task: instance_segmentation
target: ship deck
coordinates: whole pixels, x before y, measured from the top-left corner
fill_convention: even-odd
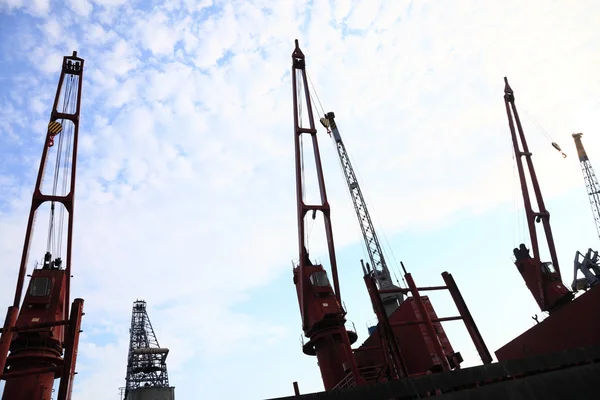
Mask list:
[[[449,400],[509,399],[513,400],[556,399],[600,399],[600,388],[597,384],[597,378],[600,374],[600,345],[555,353],[473,367],[447,372],[332,391],[269,399],[270,400],[350,400],[368,399],[373,400],[404,400],[428,397],[437,390],[438,394],[432,397]]]

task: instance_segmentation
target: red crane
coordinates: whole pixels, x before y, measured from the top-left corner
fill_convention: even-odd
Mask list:
[[[550,215],[544,203],[532,160],[532,154],[529,150],[515,104],[514,93],[505,77],[505,93],[504,98],[518,171],[520,179],[533,256],[532,258],[525,244],[520,244],[519,248],[514,248],[515,263],[525,282],[542,311],[553,312],[562,305],[569,302],[573,297],[573,293],[562,283],[560,271],[550,223]],[[541,262],[540,251],[535,224],[541,222],[545,233],[547,245],[552,262]],[[535,213],[533,209],[523,163],[522,157],[526,158],[527,166],[539,211]],[[518,138],[515,129],[515,122],[518,130]]]
[[[316,355],[326,391],[330,390],[350,372],[357,383],[362,381],[350,346],[358,339],[356,333],[345,329],[346,312],[342,307],[330,214],[330,208],[327,198],[320,156],[305,67],[305,58],[296,39],[292,59],[292,74],[296,179],[299,255],[299,261],[293,272],[299,302],[304,334],[310,340],[302,346],[306,355]],[[309,258],[305,240],[305,219],[310,210],[314,219],[318,211],[323,214],[334,292],[322,264],[313,264]],[[305,203],[302,148],[302,135],[310,135],[312,144],[321,204],[310,205]],[[308,114],[308,127],[302,127],[301,110],[303,103]]]
[[[76,298],[69,311],[74,201],[79,121],[84,62],[74,51],[71,56],[64,56],[59,81],[51,114],[32,200],[18,276],[13,305],[9,307],[0,338],[0,378],[6,380],[2,400],[29,400],[50,399],[53,395],[54,379],[60,379],[57,400],[70,400],[75,369],[81,321],[83,314],[83,299]],[[21,301],[36,212],[41,205],[50,201],[49,225],[46,251],[42,264],[33,270],[22,305]],[[42,190],[45,176],[44,172],[51,155],[56,156],[50,193]]]
[[[409,376],[460,368],[462,356],[453,350],[441,325],[442,321],[463,320],[484,362],[491,363],[491,357],[458,289],[451,275],[445,272],[443,276],[447,286],[417,288],[410,274],[404,274],[410,288],[404,289],[388,284],[378,288],[378,271],[371,270],[369,264],[363,265],[365,283],[379,322],[367,340],[358,349],[352,349],[350,345],[357,340],[357,334],[344,328],[346,312],[341,304],[337,269],[330,216],[330,208],[327,198],[305,66],[305,58],[296,41],[292,57],[292,74],[295,146],[299,257],[299,263],[294,268],[294,282],[296,286],[304,334],[310,340],[302,346],[306,355],[316,355],[326,391],[403,378]],[[307,252],[304,226],[310,210],[314,219],[318,211],[323,213],[334,291],[322,265],[315,265],[311,261]],[[310,205],[305,203],[302,136],[310,134],[320,196],[320,204]],[[419,291],[448,289],[460,313],[458,317],[438,318],[427,296],[421,296]],[[359,219],[368,212],[361,194],[357,212]],[[325,126],[335,130],[333,135],[340,136],[331,113]],[[301,111],[303,104],[308,115],[308,127],[302,127]],[[370,222],[364,239],[368,242],[375,234]],[[409,293],[413,295],[400,304],[397,300]],[[384,301],[390,298],[395,299],[397,304]],[[351,180],[350,189],[357,189]],[[376,260],[383,260],[378,253]],[[300,392],[294,384],[295,392]]]
[[[524,358],[533,355],[546,354],[581,347],[600,345],[600,314],[596,312],[600,301],[600,285],[595,285],[580,296],[574,299],[574,293],[563,284],[560,271],[550,223],[550,215],[545,206],[532,161],[532,154],[529,150],[515,104],[515,95],[505,77],[504,100],[518,169],[533,253],[533,258],[524,244],[514,249],[515,263],[525,282],[538,304],[541,310],[549,313],[548,317],[495,352],[499,361]],[[551,262],[541,262],[540,251],[535,224],[537,222],[543,225]],[[539,211],[535,212],[532,207],[522,157],[525,157],[535,197]],[[578,260],[577,252],[575,262],[576,268]],[[577,290],[576,282],[572,285]]]

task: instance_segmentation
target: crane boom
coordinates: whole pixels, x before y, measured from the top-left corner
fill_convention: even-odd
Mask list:
[[[533,258],[523,242],[513,250],[516,259],[515,263],[525,282],[542,311],[552,312],[570,301],[573,297],[573,293],[568,290],[562,282],[555,245],[550,224],[550,213],[546,208],[532,160],[532,154],[529,150],[516,106],[514,92],[505,76],[504,100],[521,187],[531,243]],[[546,239],[546,245],[551,257],[551,262],[541,262],[540,248],[535,222],[542,223]],[[537,204],[539,211],[535,213],[532,203],[532,197],[529,191],[523,158],[525,158],[533,191],[533,199]]]
[[[575,144],[580,162],[583,175],[590,203],[592,210],[596,228],[598,234],[600,237],[600,185],[590,162],[581,139],[582,133],[575,133],[571,136],[574,138]]]
[[[397,288],[393,283],[390,272],[388,268],[371,218],[368,209],[355,173],[335,120],[335,116],[333,112],[328,112],[320,121],[326,128],[332,132],[335,141],[338,154],[355,210],[360,226],[371,264],[373,268],[373,274],[380,290]],[[399,293],[386,294],[382,296],[388,315],[396,308],[403,299],[403,295]],[[390,308],[390,303],[395,306]]]

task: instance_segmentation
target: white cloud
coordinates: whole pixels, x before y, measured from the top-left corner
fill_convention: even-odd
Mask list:
[[[91,13],[93,9],[93,5],[87,0],[67,0],[67,2],[70,8],[76,13],[81,16],[86,17]]]
[[[354,29],[365,30],[371,26],[380,12],[380,8],[366,2],[358,2],[354,7],[347,20],[348,28]]]
[[[155,55],[160,55],[164,56],[173,52],[175,44],[180,40],[180,31],[174,26],[178,25],[178,20],[173,25],[165,14],[160,11],[151,15],[149,19],[140,19],[135,29],[139,31],[144,48],[148,49]]]
[[[203,372],[190,360],[214,360],[233,355],[257,358],[250,349],[266,352],[296,339],[300,327],[289,261],[297,256],[290,64],[294,38],[298,38],[307,59],[307,68],[325,110],[334,112],[376,222],[389,235],[419,233],[441,227],[457,215],[482,215],[512,200],[514,185],[510,138],[503,103],[503,76],[509,76],[520,110],[528,110],[570,156],[564,161],[532,122],[522,115],[544,194],[550,199],[583,188],[569,133],[580,129],[590,150],[600,144],[593,132],[600,123],[596,112],[600,82],[596,72],[597,4],[590,1],[574,8],[569,2],[515,2],[484,6],[467,1],[445,7],[433,2],[313,2],[310,10],[304,2],[218,2],[186,0],[144,8],[142,3],[93,0],[61,11],[60,17],[44,17],[50,2],[35,3],[40,16],[37,27],[29,27],[22,37],[27,51],[7,38],[8,54],[20,67],[0,93],[0,178],[0,191],[7,194],[0,204],[0,243],[5,265],[17,265],[40,149],[62,56],[77,48],[85,64],[77,194],[73,292],[87,301],[75,396],[92,400],[113,395],[111,389],[123,385],[130,307],[137,296],[147,299],[160,342],[168,347],[172,383]],[[321,129],[319,137],[338,250],[357,242],[360,236],[333,144]],[[15,277],[15,267],[0,270],[0,302],[7,304]],[[315,221],[310,243],[312,256],[325,260],[321,220]],[[294,325],[272,314],[274,306],[289,302]],[[1,10],[30,12],[21,2],[0,0]],[[44,229],[38,229],[30,260],[40,258]],[[252,396],[277,396],[266,387],[252,388]],[[274,293],[268,304],[255,305],[260,293]],[[231,387],[227,398],[239,397],[244,389]],[[62,24],[76,19],[88,14],[87,24]],[[367,30],[360,36],[345,33],[345,28]],[[311,360],[305,370],[319,375]],[[280,292],[273,282],[287,284]],[[291,366],[285,379],[298,371]]]
[[[126,3],[128,1],[126,0],[93,0],[94,3],[101,6],[109,7],[122,5]]]
[[[30,3],[29,10],[33,13],[39,15],[46,15],[50,10],[50,0],[34,0]]]

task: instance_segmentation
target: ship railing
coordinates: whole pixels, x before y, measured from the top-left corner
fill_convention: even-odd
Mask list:
[[[358,369],[359,373],[364,380],[368,382],[374,382],[378,381],[384,366],[378,365],[380,366],[374,366],[362,367]],[[348,372],[346,375],[332,390],[339,390],[349,388],[356,386],[356,382],[352,373],[353,372]]]
[[[348,388],[356,386],[356,384],[352,372],[350,372],[331,390],[339,390]]]
[[[359,370],[360,374],[365,381],[370,382],[375,382],[379,380],[383,368],[382,364],[378,366],[372,366],[359,368]]]

